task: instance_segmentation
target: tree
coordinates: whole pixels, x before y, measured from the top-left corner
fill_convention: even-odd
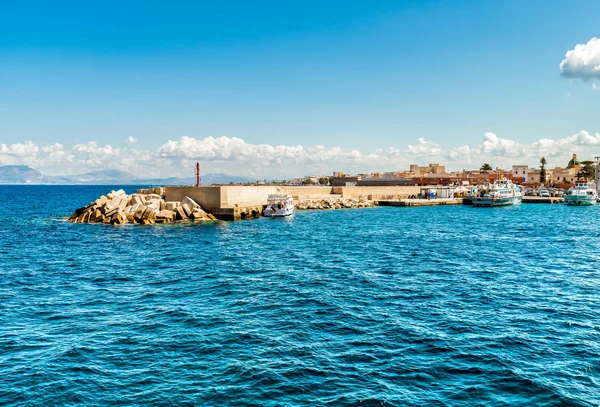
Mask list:
[[[488,163],[484,163],[481,167],[480,170],[483,171],[491,171],[493,170],[492,166]]]
[[[329,185],[331,182],[331,178],[329,177],[323,177],[319,178],[319,184],[322,185]]]
[[[544,185],[546,184],[546,171],[545,166],[547,163],[545,157],[542,157],[540,161],[541,165],[540,174],[540,183]]]
[[[588,161],[582,161],[581,164],[583,166],[577,175],[580,178],[584,178],[588,180],[594,180],[596,175],[595,173],[594,162],[592,161],[586,160]]]

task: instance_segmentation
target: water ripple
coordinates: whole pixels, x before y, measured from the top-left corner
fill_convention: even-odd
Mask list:
[[[107,191],[106,187],[0,187],[0,193],[11,198],[0,214],[0,405],[28,406],[35,405],[190,405],[471,406],[475,405],[598,406],[600,402],[600,307],[598,263],[600,250],[600,207],[570,208],[559,205],[531,205],[487,210],[467,207],[385,208],[297,213],[292,219],[141,227],[115,227],[104,225],[72,225],[61,217]]]

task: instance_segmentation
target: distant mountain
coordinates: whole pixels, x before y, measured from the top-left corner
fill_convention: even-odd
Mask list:
[[[49,184],[100,184],[104,185],[117,184],[129,184],[136,183],[136,177],[133,175],[127,172],[116,170],[99,170],[82,174],[74,175],[52,176],[45,176],[43,182]]]
[[[246,177],[230,175],[222,173],[209,173],[202,175],[202,185],[223,184],[252,182],[257,180],[255,179]],[[196,181],[194,177],[185,177],[181,178],[175,177],[171,177],[167,178],[160,178],[156,179],[148,178],[143,179],[141,178],[135,178],[131,183],[137,184],[158,185],[194,185]]]
[[[202,185],[219,184],[237,183],[254,182],[258,180],[256,178],[252,178],[240,176],[235,176],[222,173],[209,173],[202,176]]]
[[[0,183],[5,184],[38,184],[42,183],[43,179],[42,175],[39,171],[35,170],[30,167],[22,165],[12,165],[8,166],[0,166]]]
[[[0,184],[60,184],[64,185],[73,184],[124,185],[195,185],[195,177],[187,177],[181,178],[175,177],[152,179],[154,178],[138,178],[128,172],[117,170],[101,170],[75,175],[45,176],[38,171],[26,166],[0,166]],[[210,173],[202,175],[202,185],[237,183],[251,182],[256,180],[252,178],[236,176],[220,173]]]
[[[112,183],[116,182],[121,183],[126,183],[134,181],[136,178],[135,176],[127,172],[118,170],[99,170],[78,175],[68,176],[67,177],[74,181],[79,182],[85,183],[96,182],[108,182]]]

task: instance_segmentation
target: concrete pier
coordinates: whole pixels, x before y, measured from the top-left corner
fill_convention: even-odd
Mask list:
[[[564,198],[558,197],[548,197],[528,196],[524,196],[522,200],[523,203],[532,203],[549,204],[562,203],[564,202]]]
[[[454,199],[448,199],[439,198],[435,199],[412,199],[390,200],[381,200],[377,201],[379,206],[396,206],[400,207],[417,206],[430,206],[453,205],[460,205],[464,202],[462,198]]]
[[[267,201],[268,195],[273,194],[287,194],[292,195],[295,201],[303,199],[350,198],[358,199],[362,196],[370,200],[389,199],[403,199],[419,193],[421,187],[405,186],[371,187],[291,186],[208,186],[204,187],[186,186],[166,186],[165,191],[165,201],[180,201],[187,195],[216,217],[223,220],[236,220],[260,216],[263,208]]]

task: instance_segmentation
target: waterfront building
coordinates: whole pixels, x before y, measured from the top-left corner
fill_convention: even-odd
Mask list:
[[[420,166],[417,164],[410,164],[410,172],[411,176],[421,177],[430,174],[446,174],[445,166],[436,163],[432,163],[427,166]]]
[[[577,154],[573,154],[572,158],[569,162],[567,166],[568,170],[569,169],[581,166],[581,165],[578,159]]]
[[[534,185],[541,184],[541,170],[539,169],[529,169],[527,173],[527,179],[525,183]],[[548,170],[546,170],[546,179],[545,183],[547,184],[551,184],[552,183],[554,178],[553,175],[552,171]]]
[[[511,174],[513,182],[517,182],[523,184],[528,182],[528,173],[529,169],[528,165],[513,165],[512,168],[512,174]]]
[[[571,184],[578,179],[577,175],[583,167],[583,166],[578,159],[577,154],[573,154],[572,159],[568,163],[566,168],[561,168],[557,167],[551,171],[553,179],[555,184]]]
[[[551,171],[552,176],[555,183],[563,183],[561,184],[569,183],[573,183],[577,178],[577,174],[579,173],[581,166],[579,165],[569,168],[556,168]]]

